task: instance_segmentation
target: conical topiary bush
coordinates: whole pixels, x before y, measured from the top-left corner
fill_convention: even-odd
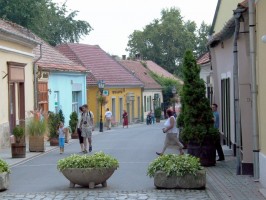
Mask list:
[[[183,64],[183,71],[184,83],[181,94],[181,101],[182,107],[180,115],[178,121],[178,126],[182,128],[181,137],[182,141],[188,143],[188,153],[200,158],[202,165],[206,166],[210,165],[205,163],[204,159],[208,159],[208,157],[212,157],[211,165],[215,165],[215,144],[219,136],[218,131],[214,126],[213,116],[210,104],[208,100],[205,95],[205,86],[204,82],[199,75],[200,71],[200,67],[196,64],[196,60],[190,50],[185,53]],[[206,144],[208,146],[205,148]]]

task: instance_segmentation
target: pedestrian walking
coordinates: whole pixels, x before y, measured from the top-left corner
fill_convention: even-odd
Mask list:
[[[112,112],[108,109],[110,108],[107,108],[105,113],[105,117],[107,126],[107,130],[110,130],[111,128],[111,124]]]
[[[126,125],[128,129],[128,114],[125,109],[123,112],[122,118],[123,116],[123,129]]]
[[[174,114],[172,110],[171,109],[167,109],[166,111],[166,115],[168,118],[164,124],[163,133],[167,134],[166,135],[163,150],[159,153],[160,152],[156,152],[157,155],[163,155],[167,147],[171,145],[176,145],[178,148],[181,155],[184,154],[183,147],[184,147],[182,143],[179,140],[179,136],[178,129],[176,126],[176,118],[172,115]]]
[[[218,129],[219,131],[219,114],[217,110],[218,106],[218,105],[214,103],[215,104],[212,104],[213,117],[214,123],[214,127]],[[223,150],[221,145],[220,136],[219,134],[219,141],[218,139],[216,143],[215,143],[217,154],[218,152],[218,157],[219,157],[217,161],[221,161],[225,160]]]
[[[150,112],[152,124],[155,124],[155,114],[153,110],[150,111]]]
[[[57,129],[57,133],[59,137],[59,144],[60,150],[60,154],[64,153],[64,149],[65,137],[65,130],[63,122],[60,122]]]
[[[82,114],[82,130],[81,128],[82,133],[81,134],[83,138],[84,147],[84,151],[82,152],[86,153],[88,152],[87,149],[87,141],[89,144],[89,152],[93,151],[92,150],[92,131],[94,131],[94,117],[92,112],[88,110],[88,108],[87,104],[86,104],[82,106],[83,113]]]
[[[81,134],[82,132],[82,117],[83,109],[81,105],[79,108],[79,113],[77,127],[77,131],[79,139],[80,146],[81,148],[81,152],[84,152],[84,147],[83,138]]]

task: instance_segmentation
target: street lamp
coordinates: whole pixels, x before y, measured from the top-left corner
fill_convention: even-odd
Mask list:
[[[175,101],[176,87],[174,86],[172,86],[173,100],[173,112],[175,115]]]
[[[99,80],[98,83],[98,89],[99,87],[101,98],[103,94],[103,91],[105,84],[104,80]],[[103,127],[102,112],[102,99],[101,101],[101,105],[100,120],[100,128],[99,132],[103,132]]]

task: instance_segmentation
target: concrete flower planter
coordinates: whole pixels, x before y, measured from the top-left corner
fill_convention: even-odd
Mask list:
[[[1,173],[0,174],[0,191],[3,191],[8,189],[9,185],[9,173],[5,172]]]
[[[203,168],[203,170],[199,170],[196,176],[189,174],[182,176],[172,176],[168,177],[165,172],[160,171],[156,172],[154,178],[154,185],[158,188],[173,189],[177,188],[178,189],[204,189],[206,185],[206,172]]]
[[[64,169],[62,172],[65,177],[70,181],[70,187],[75,187],[76,184],[82,186],[92,188],[99,184],[102,184],[103,188],[107,186],[107,182],[106,182],[114,172],[117,169],[115,168],[98,168],[100,169],[92,168],[70,168],[68,169]]]

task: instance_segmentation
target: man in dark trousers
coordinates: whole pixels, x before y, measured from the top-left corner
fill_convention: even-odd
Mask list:
[[[217,110],[218,106],[218,105],[214,103],[213,105],[212,103],[212,108],[214,120],[214,127],[218,129],[219,131],[219,114]],[[219,158],[217,161],[221,161],[225,160],[223,150],[221,145],[220,138],[216,143],[216,148]]]

